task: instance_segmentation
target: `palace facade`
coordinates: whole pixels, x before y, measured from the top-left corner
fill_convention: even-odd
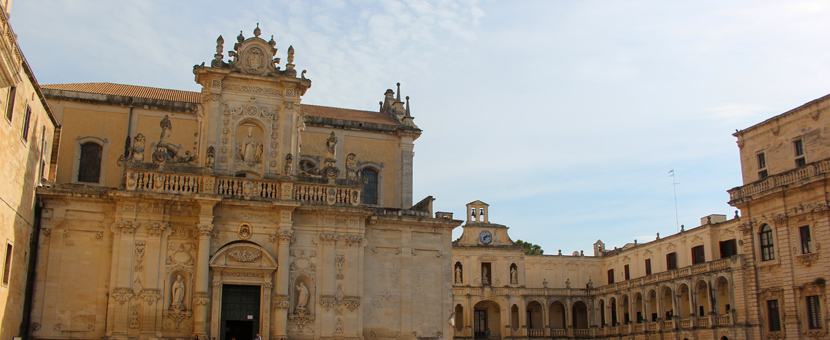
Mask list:
[[[264,40],[259,26],[249,38],[240,33],[230,45],[220,35],[213,59],[192,68],[201,93],[108,83],[38,84],[9,33],[3,35],[0,83],[7,124],[1,124],[8,175],[0,189],[3,199],[3,276],[0,339],[23,336],[39,339],[250,339],[259,334],[264,339],[458,339],[827,339],[826,285],[830,264],[820,245],[830,241],[827,176],[830,171],[830,95],[736,132],[744,184],[729,190],[730,204],[741,210],[733,216],[708,215],[699,226],[649,241],[609,249],[599,240],[590,254],[529,255],[508,236],[508,227],[490,222],[489,205],[477,200],[466,205],[464,220],[455,220],[450,212],[433,212],[431,196],[416,202],[412,198],[414,142],[422,134],[399,87],[385,91],[378,112],[311,105],[300,101],[312,83],[294,64],[294,48],[289,46],[281,63],[274,40]],[[451,230],[461,224],[464,234],[453,242]]]

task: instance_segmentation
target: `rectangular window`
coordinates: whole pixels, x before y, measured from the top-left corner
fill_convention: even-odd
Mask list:
[[[696,246],[692,248],[692,260],[693,264],[697,264],[705,262],[704,245],[699,245],[701,246]]]
[[[819,296],[814,295],[812,296],[807,296],[806,300],[807,304],[808,314],[808,325],[809,329],[822,329],[821,316],[821,312],[820,307]]]
[[[625,280],[630,280],[630,269],[629,265],[624,265],[624,274]]]
[[[724,258],[733,256],[737,254],[737,245],[735,239],[728,240],[719,242],[720,250],[720,258]]]
[[[796,166],[799,167],[806,165],[806,161],[804,153],[803,140],[799,139],[793,142],[794,150],[794,154],[795,158]]]
[[[6,110],[6,114],[5,116],[8,121],[11,121],[13,116],[14,103],[15,99],[16,91],[16,87],[10,87],[9,90],[7,100]]]
[[[676,252],[673,252],[666,255],[667,270],[670,270],[677,269],[677,257]]]
[[[4,260],[3,275],[2,280],[2,284],[8,286],[10,279],[10,273],[12,261],[13,248],[12,244],[7,243],[7,245]]]
[[[608,284],[613,284],[614,282],[614,271],[613,269],[609,269],[607,272],[608,280]]]
[[[23,126],[22,129],[22,137],[24,141],[28,141],[29,131],[31,116],[31,107],[27,105],[26,109]]]
[[[780,318],[779,313],[778,300],[767,300],[767,312],[769,327],[769,331],[774,332],[781,331]]]
[[[758,167],[759,171],[758,172],[759,181],[768,177],[768,171],[765,169],[767,165],[766,163],[765,154],[763,152],[756,155]]]
[[[652,273],[651,263],[651,259],[645,259],[645,269],[646,275],[651,275]]]
[[[765,155],[764,153],[760,153],[756,155],[757,159],[758,167],[759,170],[762,169],[766,168],[766,164]]]
[[[802,254],[808,254],[812,252],[811,249],[811,238],[809,226],[803,226],[799,228],[801,242],[801,246]]]

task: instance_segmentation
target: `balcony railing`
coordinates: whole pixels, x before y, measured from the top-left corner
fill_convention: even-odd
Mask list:
[[[730,198],[729,203],[734,205],[743,199],[775,188],[791,184],[796,182],[816,175],[830,173],[830,159],[820,160],[798,168],[782,173],[770,176],[762,180],[758,181],[742,186],[734,188],[728,191]]]
[[[709,318],[707,317],[701,317],[697,318],[697,325],[700,327],[709,327],[710,325]]]
[[[544,330],[542,329],[528,329],[528,336],[531,337],[538,337],[536,338],[544,337]]]
[[[718,315],[716,318],[716,322],[718,326],[722,326],[729,325],[730,323],[730,315],[728,314],[724,314],[726,315]]]
[[[126,189],[133,191],[183,195],[204,194],[210,194],[222,196],[227,198],[263,200],[292,200],[312,204],[358,206],[361,202],[362,186],[320,184],[296,182],[288,180],[266,180],[216,176],[212,174],[195,174],[164,172],[149,170],[133,169],[127,168],[126,173]]]
[[[692,319],[690,318],[686,318],[688,319],[681,319],[680,322],[680,326],[685,329],[692,328]]]
[[[591,335],[590,329],[574,329],[574,336],[577,337],[587,337]]]
[[[659,282],[672,280],[678,278],[715,271],[724,270],[729,268],[729,258],[725,258],[686,267],[667,271],[618,283],[602,286],[594,289],[596,294],[601,294],[612,293],[621,290],[638,287]]]
[[[554,337],[563,337],[567,336],[567,330],[565,329],[551,329],[551,336]]]
[[[662,329],[665,330],[673,330],[675,327],[675,322],[672,320],[664,320],[662,323]]]

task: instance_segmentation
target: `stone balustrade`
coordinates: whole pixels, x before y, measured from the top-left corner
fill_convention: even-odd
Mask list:
[[[718,315],[716,318],[716,324],[719,326],[725,326],[730,324],[730,315],[728,314],[724,314],[726,315]]]
[[[594,294],[601,294],[614,293],[622,290],[639,287],[656,283],[669,281],[680,278],[716,271],[726,270],[730,267],[729,258],[724,258],[687,267],[667,271],[608,285],[602,286],[594,289]]]
[[[709,327],[710,325],[710,319],[707,317],[701,317],[697,318],[697,326],[700,327]]]
[[[662,323],[662,327],[660,327],[664,330],[671,330],[675,329],[675,322],[672,320],[664,320]]]
[[[289,200],[298,201],[309,204],[349,206],[358,206],[361,202],[362,187],[357,186],[298,182],[287,180],[250,179],[246,178],[224,177],[211,174],[196,174],[176,172],[167,172],[127,168],[125,181],[126,189],[130,191],[183,195],[205,194],[221,196],[227,198],[247,199],[271,201],[276,200]]]
[[[814,162],[798,168],[782,173],[770,176],[762,180],[734,188],[728,191],[730,198],[729,204],[733,206],[746,198],[780,187],[785,186],[810,177],[817,175],[830,173],[830,159],[826,159],[820,161]]]
[[[692,320],[691,318],[687,318],[685,319],[681,319],[680,322],[680,327],[686,329],[692,328]]]
[[[544,330],[542,329],[529,329],[528,332],[528,336],[531,337],[544,337]]]
[[[554,337],[566,337],[567,335],[567,330],[565,329],[551,329],[551,336]]]

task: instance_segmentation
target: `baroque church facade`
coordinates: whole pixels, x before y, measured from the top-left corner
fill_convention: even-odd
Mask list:
[[[466,205],[464,221],[432,209],[432,196],[417,202],[412,199],[414,142],[421,134],[399,86],[384,93],[378,112],[318,106],[300,102],[312,82],[294,67],[294,47],[288,47],[283,64],[273,39],[265,41],[258,26],[251,37],[237,36],[231,47],[220,35],[212,61],[192,68],[201,93],[108,83],[38,84],[26,67],[3,89],[28,97],[35,123],[30,128],[14,103],[8,131],[4,143],[17,141],[22,131],[38,131],[18,148],[21,155],[3,155],[21,171],[21,181],[2,184],[3,197],[21,195],[26,198],[2,230],[12,248],[4,257],[4,279],[0,297],[7,296],[0,339],[21,335],[38,339],[249,339],[259,334],[264,339],[585,339],[827,339],[828,314],[825,285],[830,263],[821,253],[821,243],[830,242],[827,193],[830,152],[829,95],[737,132],[744,184],[729,191],[730,203],[741,211],[734,216],[712,215],[702,218],[699,226],[648,242],[609,249],[599,240],[590,253],[530,255],[508,235],[508,227],[490,221],[489,205],[479,200]],[[463,235],[453,242],[452,230],[461,224]]]

